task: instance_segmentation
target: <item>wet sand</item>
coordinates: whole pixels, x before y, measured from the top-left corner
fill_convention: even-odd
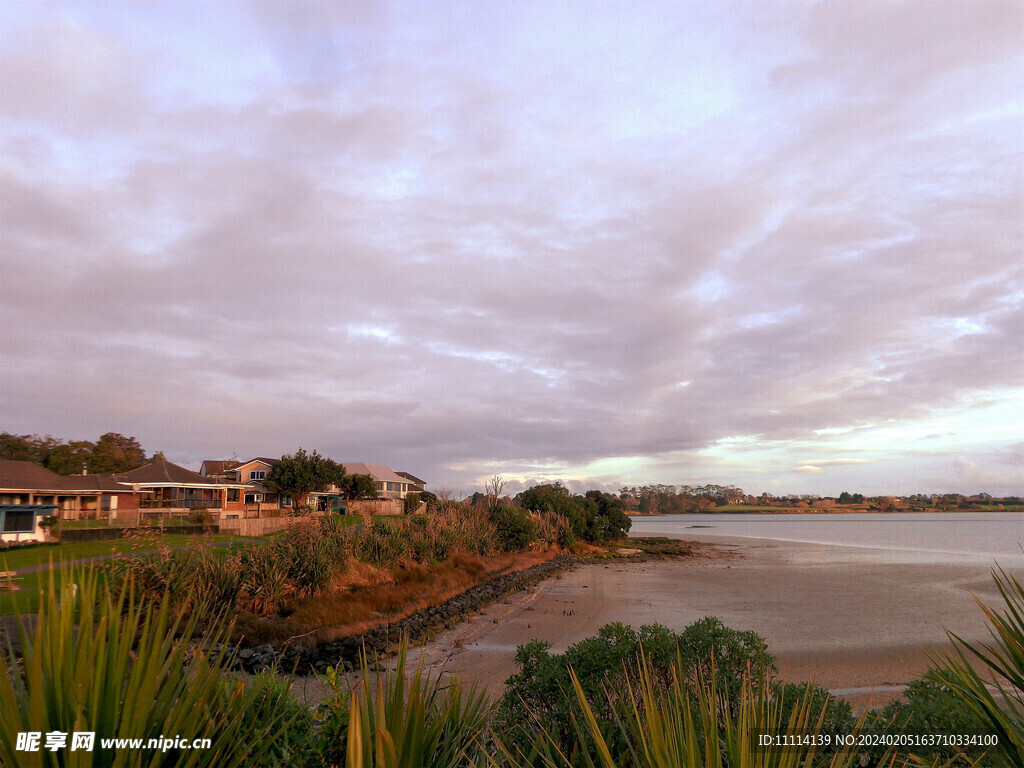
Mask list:
[[[551,643],[555,652],[596,633],[603,624],[618,621],[635,626],[657,622],[677,631],[705,616],[719,616],[729,627],[755,631],[764,636],[786,680],[811,680],[850,699],[857,707],[868,705],[868,691],[875,691],[874,703],[886,700],[928,667],[928,652],[948,648],[945,627],[970,640],[988,639],[988,630],[971,592],[993,603],[996,596],[988,566],[881,562],[859,549],[762,540],[709,537],[699,546],[702,556],[693,559],[642,563],[618,562],[582,565],[527,592],[518,593],[436,637],[424,650],[409,654],[415,663],[422,651],[430,668],[484,684],[493,695],[500,695],[504,680],[516,671],[513,657],[517,646],[538,638]]]

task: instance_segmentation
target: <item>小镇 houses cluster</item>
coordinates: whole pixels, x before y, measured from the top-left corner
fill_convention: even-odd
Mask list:
[[[164,517],[183,516],[198,510],[205,510],[210,520],[221,522],[248,518],[283,515],[293,511],[293,499],[271,492],[262,483],[279,459],[257,457],[249,460],[205,460],[198,473],[161,458],[124,473],[62,476],[31,462],[0,459],[0,541],[41,540],[44,536],[39,524],[42,517],[52,515],[62,520],[103,520],[123,522],[136,521],[141,517]],[[376,512],[399,513],[408,494],[423,490],[426,482],[407,472],[396,472],[384,465],[343,461],[346,474],[369,475],[377,492]],[[339,488],[333,486],[307,496],[306,504],[321,512],[346,512],[349,506]]]

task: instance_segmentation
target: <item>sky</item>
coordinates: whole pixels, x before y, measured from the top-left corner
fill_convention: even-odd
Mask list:
[[[1024,3],[980,0],[908,2],[269,2],[25,3],[7,1],[0,24],[0,430],[89,440],[115,430],[193,469],[204,459],[283,455],[304,446],[340,460],[379,463],[425,478],[429,488],[471,493],[497,473],[512,491],[557,479],[575,490],[653,483],[737,485],[749,493],[882,494],[950,492],[1024,495]]]

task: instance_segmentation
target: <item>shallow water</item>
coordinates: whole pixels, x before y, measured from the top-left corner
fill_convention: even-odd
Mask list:
[[[766,539],[852,548],[856,557],[877,562],[954,563],[998,564],[1015,568],[1024,566],[1024,513],[906,513],[892,514],[870,513],[840,514],[700,514],[632,517],[631,536],[665,536],[700,539],[719,537]]]

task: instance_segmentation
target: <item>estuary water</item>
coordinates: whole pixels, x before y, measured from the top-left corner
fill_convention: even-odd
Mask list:
[[[980,564],[991,565],[996,562],[1006,567],[1024,567],[1024,513],[980,512],[950,512],[946,513],[754,514],[699,514],[634,516],[630,536],[669,536],[675,538],[709,540],[722,537],[797,542],[858,550],[854,555],[866,560],[896,562]]]

